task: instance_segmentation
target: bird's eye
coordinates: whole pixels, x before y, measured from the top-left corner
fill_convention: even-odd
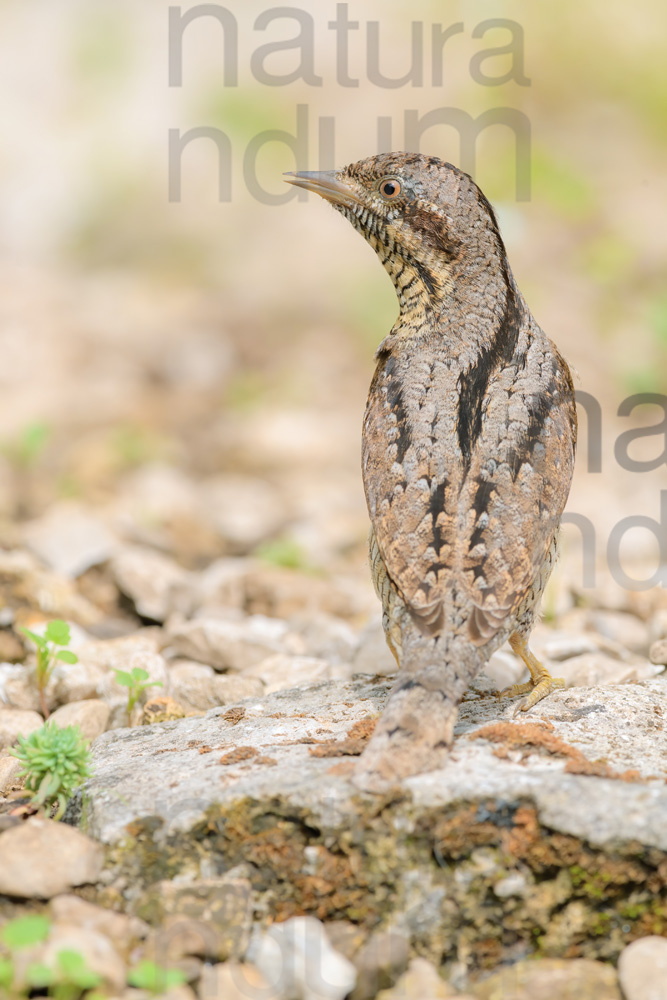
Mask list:
[[[379,192],[385,199],[390,200],[397,198],[401,192],[401,185],[399,181],[393,178],[386,178],[381,181],[379,185]]]

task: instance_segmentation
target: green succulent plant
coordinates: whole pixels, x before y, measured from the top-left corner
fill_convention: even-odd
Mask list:
[[[60,819],[72,794],[91,774],[90,768],[91,758],[87,743],[76,726],[61,728],[50,722],[25,737],[19,735],[18,746],[9,752],[24,765],[20,776],[26,776],[25,788],[34,793],[31,804],[49,809],[57,805],[53,819]]]

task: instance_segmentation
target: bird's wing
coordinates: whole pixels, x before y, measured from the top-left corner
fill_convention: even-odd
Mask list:
[[[529,591],[545,559],[567,498],[573,469],[576,420],[569,370],[551,343],[542,335],[527,351],[519,364],[499,370],[490,383],[482,404],[480,428],[468,461],[463,457],[455,435],[461,396],[445,378],[439,385],[434,366],[414,360],[410,371],[418,377],[400,381],[391,362],[379,364],[371,387],[364,426],[364,481],[371,520],[387,573],[422,631],[430,635],[467,621],[472,640],[483,644],[502,627]]]

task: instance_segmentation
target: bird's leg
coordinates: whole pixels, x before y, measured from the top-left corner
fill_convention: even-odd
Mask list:
[[[522,659],[531,674],[531,680],[525,683],[512,685],[499,693],[499,697],[516,697],[522,695],[527,695],[515,708],[514,714],[527,711],[553,691],[565,687],[565,681],[560,678],[553,678],[547,669],[535,656],[529,648],[527,638],[518,632],[514,632],[509,639],[509,643],[514,653]]]

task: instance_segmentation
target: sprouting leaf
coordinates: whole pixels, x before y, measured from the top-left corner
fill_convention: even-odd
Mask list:
[[[45,632],[45,638],[57,645],[66,646],[70,641],[70,629],[68,624],[61,620],[53,620],[48,623]]]
[[[141,989],[145,989],[155,994],[165,992],[172,987],[180,985],[185,982],[186,978],[183,972],[177,969],[166,969],[146,959],[128,973],[127,981],[131,985]]]
[[[78,952],[68,949],[63,949],[57,953],[57,961],[63,976],[71,983],[82,989],[88,989],[99,985],[102,980],[99,974],[89,968],[83,956]]]
[[[13,963],[9,960],[0,957],[0,989],[8,991],[10,990],[12,984],[14,973]]]
[[[128,672],[117,669],[115,669],[116,681],[119,685],[129,687],[133,686],[134,682],[132,675]]]
[[[34,643],[39,648],[44,648],[46,645],[46,640],[43,636],[39,635],[24,627],[20,627],[20,631]]]
[[[9,948],[14,949],[30,946],[44,941],[48,935],[50,927],[50,921],[46,916],[39,914],[32,914],[9,921],[0,932],[0,938]]]
[[[132,668],[131,677],[136,681],[146,681],[149,677],[149,673],[144,668]]]
[[[53,982],[55,977],[52,969],[43,963],[32,963],[27,966],[25,977],[27,983],[31,988],[39,989],[50,986]]]
[[[70,664],[74,664],[78,663],[78,656],[70,650],[60,650],[55,653],[55,658],[63,662]]]

